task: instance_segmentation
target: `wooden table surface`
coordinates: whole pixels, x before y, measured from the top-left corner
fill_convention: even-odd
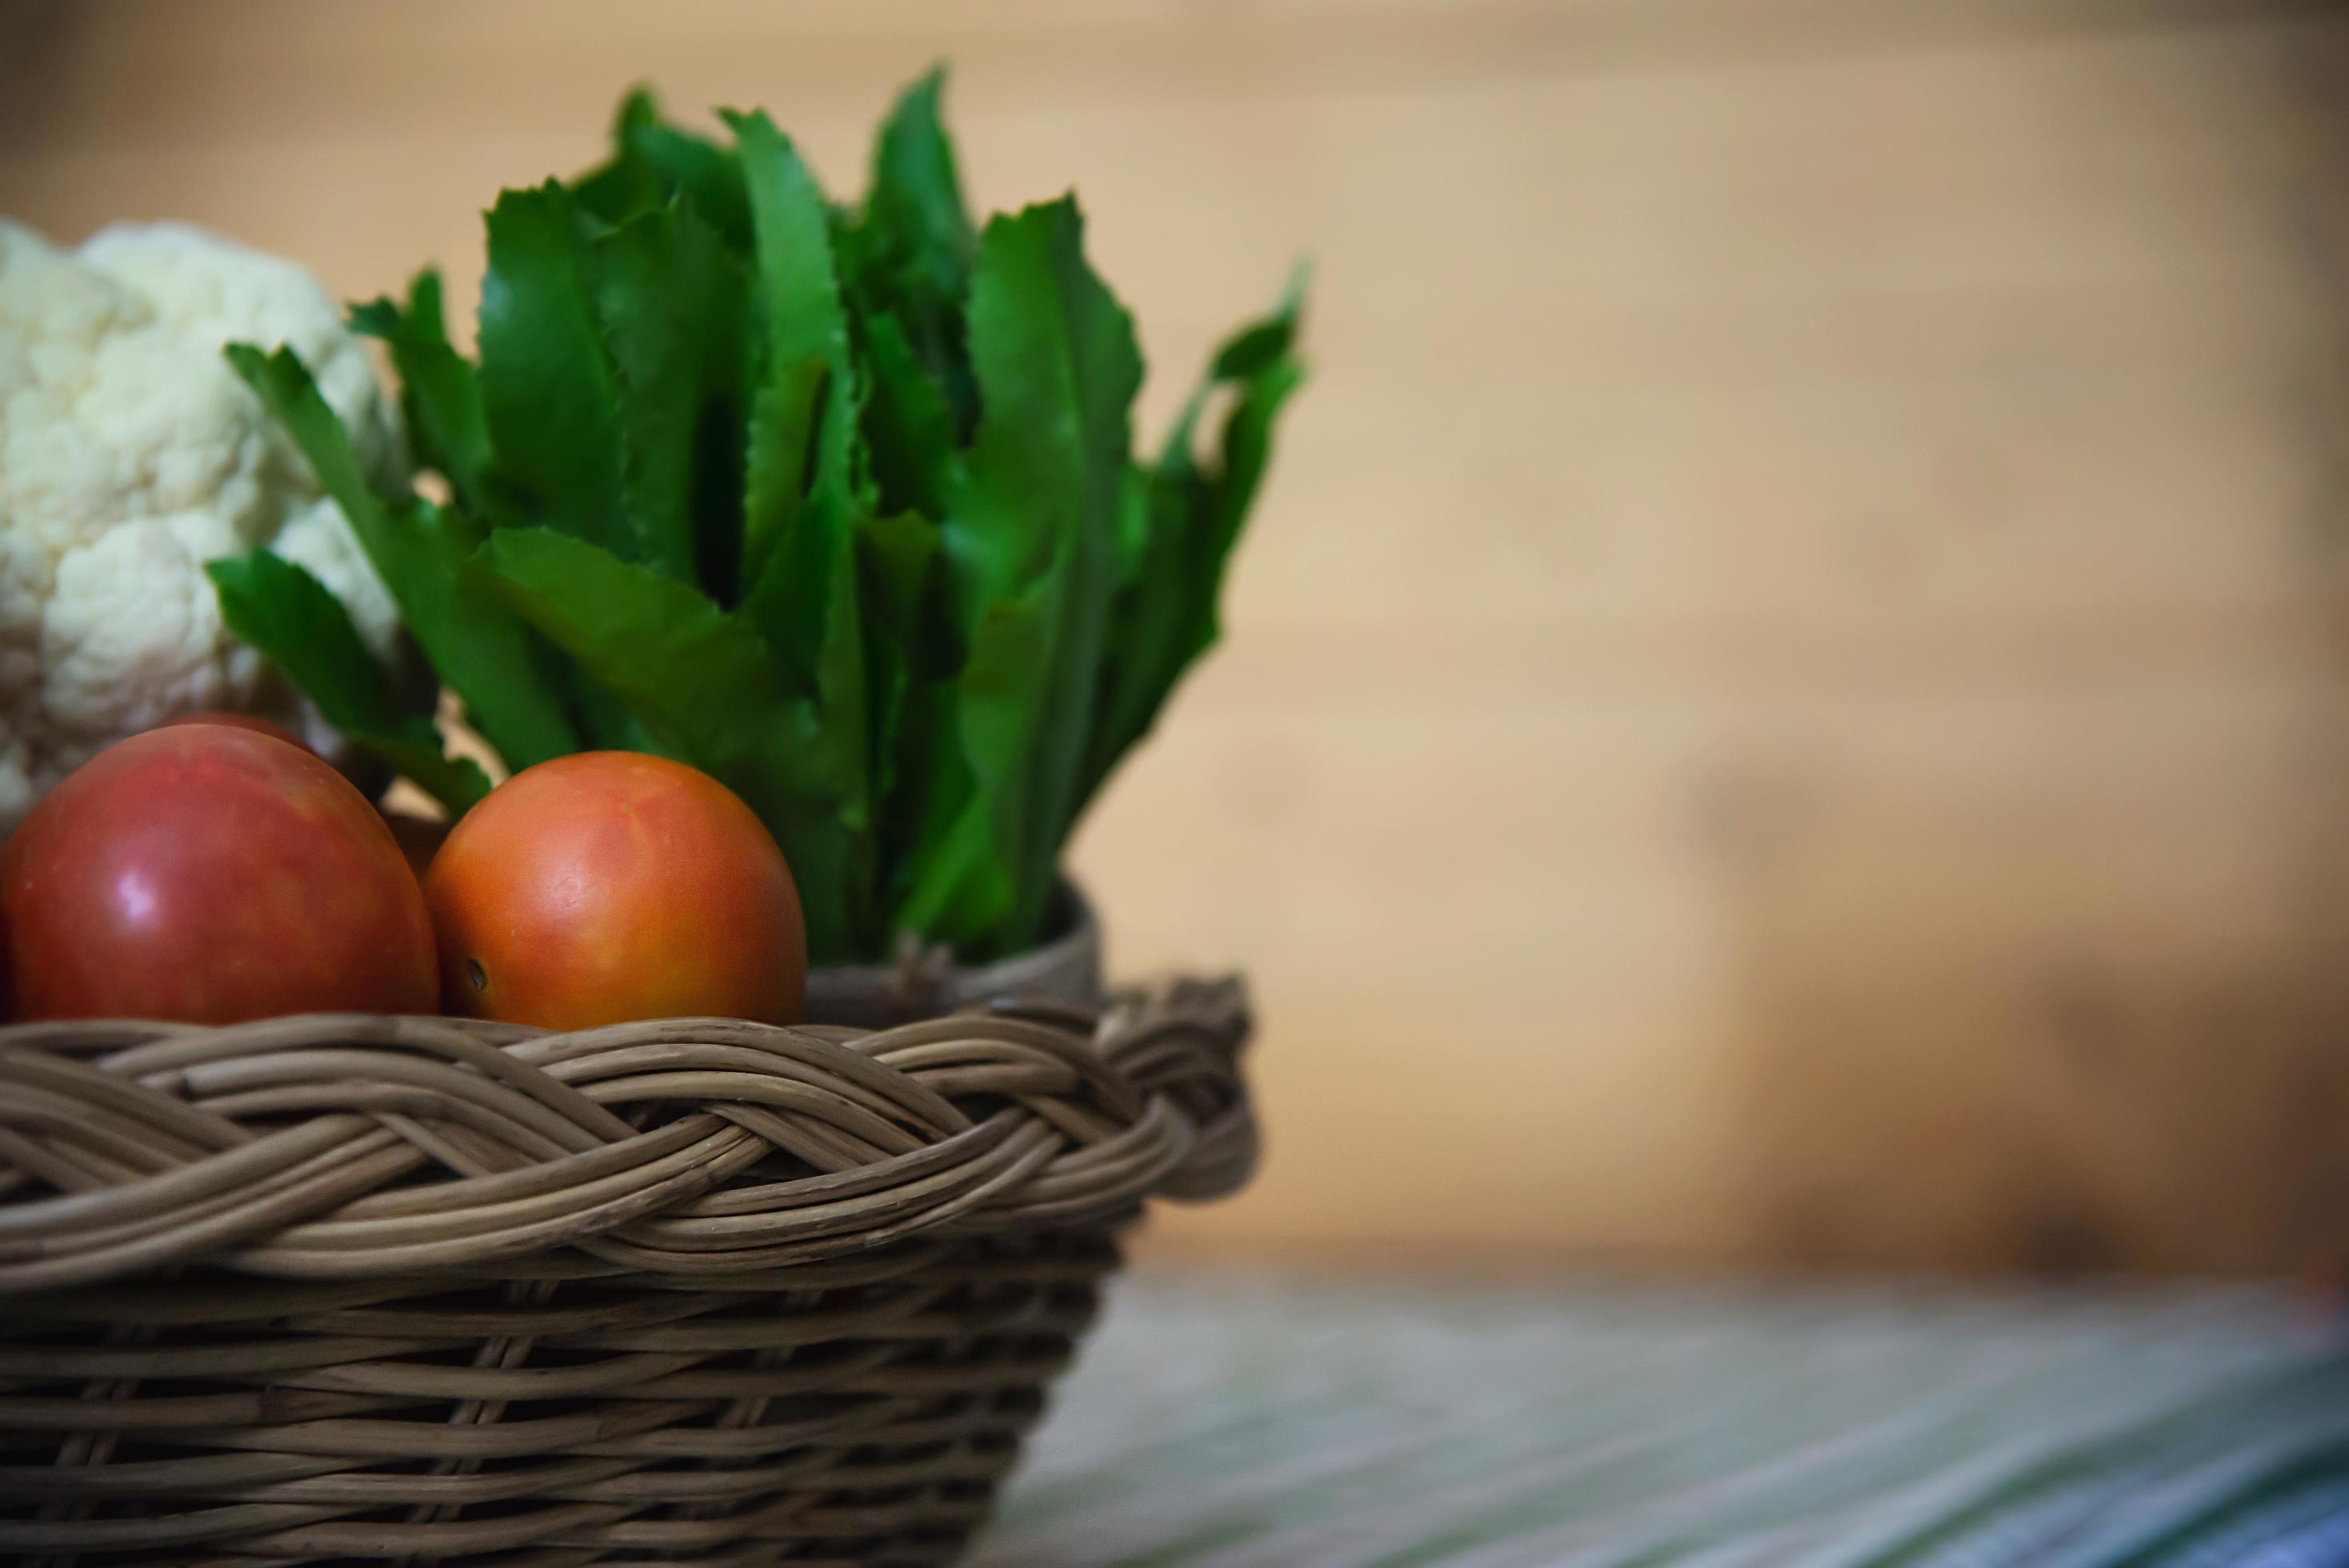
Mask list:
[[[2341,549],[2349,458],[2349,20],[2321,5],[2182,0],[1145,0],[786,5],[134,3],[0,3],[0,209],[69,240],[112,218],[187,217],[305,260],[342,296],[372,295],[437,260],[469,311],[481,209],[498,187],[585,165],[623,88],[649,79],[678,107],[769,105],[843,190],[894,87],[945,57],[972,190],[990,206],[1079,188],[1097,257],[1143,323],[1154,431],[1216,333],[1269,298],[1299,253],[1319,259],[1309,387],[1237,575],[1228,640],[1084,831],[1077,863],[1105,905],[1122,967],[1245,963],[1258,981],[1271,1161],[1251,1195],[1161,1227],[1165,1247],[1574,1253],[1653,1260],[2269,1268],[2339,1251],[2349,1237],[2349,999],[2341,978],[2349,877]]]

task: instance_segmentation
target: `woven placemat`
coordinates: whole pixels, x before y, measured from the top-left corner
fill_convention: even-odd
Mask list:
[[[1113,1291],[1115,1307],[1065,1387],[977,1561],[992,1568],[1040,1563],[1181,1563],[1192,1568],[1441,1563],[1452,1568],[2339,1568],[2349,1563],[2349,1340],[2337,1319],[2263,1290],[2189,1289],[1953,1294],[1915,1289],[1707,1291],[1588,1284],[1492,1290],[1237,1275],[1175,1276],[1146,1268]]]

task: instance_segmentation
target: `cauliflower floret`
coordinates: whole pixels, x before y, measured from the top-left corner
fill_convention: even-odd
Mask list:
[[[312,278],[291,261],[255,252],[186,224],[114,225],[95,234],[79,249],[79,260],[144,295],[163,327],[220,366],[220,346],[233,340],[292,348],[304,360],[327,403],[342,417],[369,477],[385,489],[402,486],[408,479],[392,417],[363,342],[346,329],[341,314]],[[307,470],[274,424],[264,421],[267,434],[306,487]],[[239,382],[246,407],[258,407]]]
[[[233,530],[220,514],[198,511],[120,523],[61,558],[41,644],[49,717],[59,738],[76,750],[156,724],[178,713],[229,706],[255,673],[249,653],[222,635],[221,612],[202,562],[241,548]]]
[[[398,485],[406,473],[397,427],[366,356],[320,287],[295,265],[181,225],[119,226],[98,234],[75,255],[57,251],[31,231],[0,219],[0,833],[9,830],[42,792],[109,741],[180,713],[220,707],[264,712],[329,738],[284,681],[225,630],[203,564],[264,544],[308,567],[347,604],[364,639],[388,657],[400,639],[396,608],[333,503],[322,498],[305,464],[220,356],[226,341],[290,346],[306,361],[378,481]]]

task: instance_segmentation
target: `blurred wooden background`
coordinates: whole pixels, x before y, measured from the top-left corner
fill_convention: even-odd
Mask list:
[[[1164,1248],[1601,1257],[1639,1263],[2273,1269],[2349,1252],[2349,18],[2330,6],[2166,0],[1666,0],[779,5],[0,4],[0,209],[69,240],[114,217],[187,217],[306,261],[343,296],[371,295],[437,259],[470,311],[481,208],[499,187],[585,165],[622,88],[649,79],[675,107],[768,105],[839,190],[860,183],[865,136],[897,84],[945,57],[969,185],[990,206],[1079,188],[1102,268],[1137,312],[1154,364],[1153,431],[1216,331],[1269,298],[1297,253],[1319,259],[1309,387],[1237,577],[1229,640],[1085,831],[1079,863],[1107,905],[1122,967],[1245,962],[1259,984],[1271,1162],[1245,1200],[1159,1226]]]

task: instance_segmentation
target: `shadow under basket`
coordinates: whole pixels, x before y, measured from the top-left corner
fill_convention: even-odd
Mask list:
[[[991,973],[922,962],[814,979],[812,1008],[896,1016],[945,1003],[969,1009],[877,1028],[676,1019],[564,1035],[448,1019],[332,1016],[213,1028],[112,1022],[0,1028],[0,1558],[34,1564],[254,1564],[301,1561],[557,1565],[619,1562],[911,1563],[951,1561],[981,1522],[1119,1260],[1115,1238],[1148,1199],[1207,1200],[1237,1188],[1254,1166],[1256,1131],[1236,1061],[1249,1026],[1237,982],[1183,983],[1148,995],[1097,998],[1098,944],[1081,903],[1067,936]]]

